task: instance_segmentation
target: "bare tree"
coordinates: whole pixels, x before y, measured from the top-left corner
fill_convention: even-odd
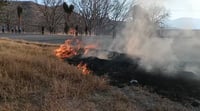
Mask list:
[[[135,5],[132,9],[132,19],[134,20],[135,17],[133,16],[137,16],[137,18],[141,17],[147,19],[148,19],[148,21],[152,23],[158,27],[163,27],[165,25],[165,21],[167,20],[170,15],[168,11],[163,7],[159,6],[153,6],[146,8],[144,8],[139,5]]]
[[[155,24],[156,27],[158,27],[157,29],[157,33],[161,38],[163,35],[163,31],[162,29],[166,27],[166,21],[169,17],[170,15],[169,11],[167,11],[164,7],[158,6],[152,6],[151,8],[150,6],[149,12],[150,10],[149,15],[149,17],[151,21]]]
[[[149,8],[149,14],[150,20],[154,22],[156,24],[161,27],[164,27],[165,25],[166,19],[168,19],[169,15],[170,17],[169,11],[168,11],[163,7],[157,6],[153,6]]]
[[[88,27],[88,30],[90,34],[92,30],[95,32],[99,29],[96,28],[100,27],[99,28],[103,26],[109,19],[109,14],[108,14],[110,10],[110,0],[74,0],[73,4],[74,3],[75,4],[77,11],[82,17],[84,21],[86,27]]]
[[[92,31],[96,33],[101,33],[104,31],[102,30],[107,30],[107,27],[112,27],[113,30],[117,25],[117,21],[123,21],[128,11],[126,11],[130,8],[128,4],[129,0],[73,0],[73,4],[75,4],[76,8],[76,10],[83,18],[85,25],[88,29],[91,34],[91,30]]]
[[[38,5],[39,8],[44,18],[44,23],[45,27],[49,30],[50,33],[55,33],[56,30],[59,25],[61,25],[61,21],[64,15],[62,8],[62,6],[63,0],[42,0],[43,5]],[[36,1],[38,4],[37,0]]]
[[[111,20],[114,22],[111,22],[112,26],[112,30],[113,34],[112,33],[113,38],[115,37],[117,32],[115,31],[117,31],[116,27],[121,23],[123,23],[128,16],[129,13],[131,8],[134,4],[134,0],[130,1],[131,0],[122,0],[124,1],[118,0],[113,0],[112,2],[111,15],[110,13]]]
[[[144,33],[146,32],[150,32],[149,35],[150,36],[155,36],[155,34],[160,35],[158,36],[162,36],[162,30],[160,29],[164,28],[165,24],[165,22],[169,16],[169,12],[166,11],[164,7],[153,6],[149,8],[146,8],[139,5],[135,5],[132,9],[132,13],[133,12],[131,16],[131,21],[135,23],[135,26],[141,26],[143,28],[142,26],[145,26],[145,29],[141,29],[144,31]],[[140,28],[137,27],[136,31],[137,29],[139,30]]]

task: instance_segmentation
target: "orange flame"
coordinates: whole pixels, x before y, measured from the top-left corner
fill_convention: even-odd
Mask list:
[[[92,49],[94,49],[98,46],[91,44],[93,45],[86,45],[84,48],[84,55],[88,54],[88,52]]]
[[[81,42],[81,41],[77,39],[74,39],[70,40],[66,40],[64,44],[62,46],[61,44],[59,48],[55,50],[55,55],[60,58],[62,59],[69,58],[73,57],[79,54],[88,54],[88,53],[91,49],[95,49],[96,47],[96,45],[86,45],[84,46]],[[92,72],[87,68],[87,64],[80,63],[77,67],[79,67],[77,68],[83,71],[81,72],[85,75],[89,74],[90,73]]]
[[[69,58],[77,55],[81,53],[82,50],[82,54],[86,55],[91,49],[95,49],[96,47],[96,45],[88,45],[84,46],[81,42],[80,40],[76,39],[74,40],[66,40],[64,44],[62,46],[61,44],[59,48],[55,50],[55,55],[60,58],[62,59],[67,58]]]
[[[78,69],[82,70],[82,73],[85,75],[87,75],[91,73],[91,71],[87,68],[87,64],[83,64],[81,61],[81,63],[77,65]]]
[[[66,43],[62,45],[61,44],[59,48],[55,50],[55,55],[60,58],[64,59],[65,58],[69,58],[77,55],[79,50],[80,50],[81,46],[80,41],[78,40],[74,41],[70,40],[66,40],[65,42]],[[76,46],[73,46],[73,44],[76,44]]]

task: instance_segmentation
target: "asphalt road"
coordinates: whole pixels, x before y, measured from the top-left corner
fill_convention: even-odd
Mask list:
[[[7,38],[11,39],[24,40],[34,42],[50,43],[55,44],[61,44],[65,42],[65,40],[69,39],[74,38],[74,36],[66,35],[60,35],[50,34],[52,35],[48,34],[44,35],[38,34],[16,34],[0,33],[0,38]],[[98,43],[103,43],[104,45],[106,41],[106,44],[111,44],[109,43],[113,40],[111,36],[79,36],[76,38],[78,38],[87,43],[89,42],[90,44],[91,42],[96,43],[98,40]]]
[[[62,35],[55,35],[51,34],[53,35],[49,35],[33,34],[2,34],[1,32],[0,37],[1,38],[7,38],[12,39],[23,40],[35,42],[51,43],[56,44],[60,44],[64,43],[65,40],[71,38],[72,38],[72,36]]]
[[[52,44],[62,44],[68,39],[74,38],[74,36],[64,35],[58,35],[50,34],[52,35],[48,34],[44,35],[38,34],[16,34],[0,33],[0,38],[6,38],[19,40],[23,40],[33,42],[49,43]],[[108,49],[110,46],[113,40],[111,36],[77,36],[79,37],[75,37],[77,38],[82,41],[82,42],[86,44],[90,44],[97,45],[99,49],[105,50],[109,50]]]

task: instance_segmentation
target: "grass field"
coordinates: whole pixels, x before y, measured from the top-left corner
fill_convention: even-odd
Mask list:
[[[78,70],[76,66],[72,66],[62,60],[56,58],[54,54],[54,50],[59,46],[55,45],[47,44],[32,43],[24,41],[15,41],[7,39],[0,39],[0,111],[185,111],[189,110],[180,104],[171,101],[158,95],[149,93],[146,89],[139,87],[128,87],[120,89],[109,85],[105,77],[98,77],[92,74],[86,75],[81,74],[81,70]]]

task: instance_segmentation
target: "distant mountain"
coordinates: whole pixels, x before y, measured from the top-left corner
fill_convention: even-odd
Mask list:
[[[171,20],[167,22],[168,27],[171,28],[186,29],[200,29],[200,19],[190,18],[178,18],[180,19]]]

